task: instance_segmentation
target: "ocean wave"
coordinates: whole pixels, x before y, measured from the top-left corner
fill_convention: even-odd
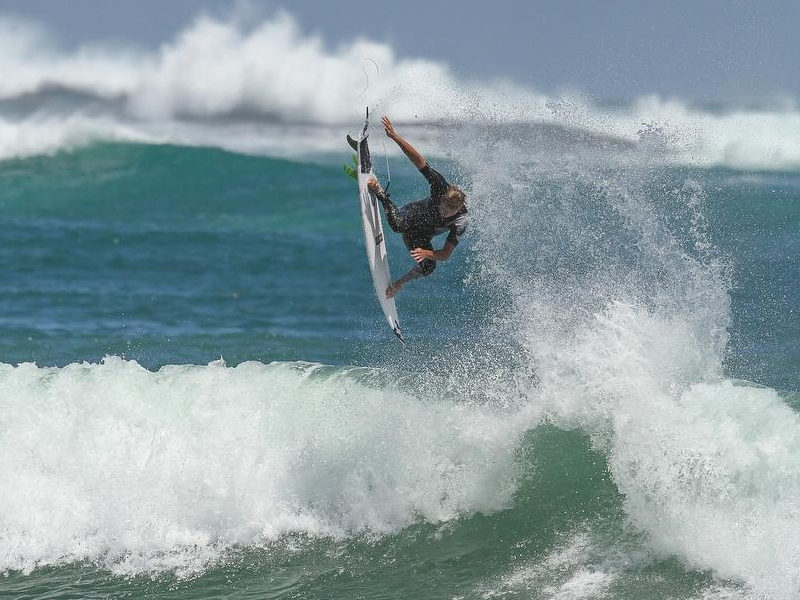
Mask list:
[[[471,175],[473,196],[481,203],[471,211],[481,286],[504,291],[497,301],[515,324],[512,334],[535,367],[536,378],[527,391],[528,402],[559,428],[581,430],[605,457],[631,526],[644,535],[648,546],[658,556],[675,556],[685,565],[744,585],[753,596],[785,599],[797,597],[800,528],[795,499],[800,492],[800,470],[794,457],[800,448],[800,417],[776,390],[726,379],[724,361],[731,318],[731,266],[728,258],[714,247],[704,213],[707,197],[701,182],[651,167],[607,169],[588,164],[530,156],[523,140],[472,140],[473,148],[463,144],[461,170]]]
[[[674,99],[644,97],[623,105],[606,106],[581,96],[551,96],[508,80],[472,81],[457,77],[445,62],[398,56],[391,46],[361,38],[332,47],[318,36],[303,33],[289,13],[282,12],[253,25],[237,20],[201,16],[156,51],[89,44],[74,50],[61,50],[51,36],[34,24],[0,17],[0,66],[5,74],[0,84],[0,159],[52,152],[96,141],[122,140],[138,142],[219,145],[235,151],[274,152],[294,145],[303,151],[336,150],[329,131],[274,127],[258,131],[254,124],[313,125],[341,128],[354,127],[361,120],[364,105],[393,116],[400,124],[438,123],[543,124],[625,143],[651,159],[681,164],[752,169],[795,169],[800,167],[800,113],[792,102],[771,110],[729,109],[722,111],[703,110]],[[220,132],[220,118],[239,124]]]
[[[725,379],[724,360],[730,324],[730,264],[710,243],[701,182],[665,180],[652,164],[724,165],[737,168],[786,169],[800,166],[800,114],[797,109],[712,112],[657,98],[643,98],[621,108],[602,107],[583,98],[548,98],[525,88],[459,81],[440,63],[398,60],[387,46],[360,42],[332,50],[282,16],[251,28],[202,17],[159,52],[128,60],[115,79],[95,85],[94,78],[116,54],[59,54],[32,33],[3,59],[14,67],[3,90],[0,157],[55,151],[101,139],[219,145],[240,151],[271,152],[291,140],[340,144],[337,124],[361,119],[364,53],[381,66],[369,85],[369,103],[403,120],[456,123],[441,129],[439,147],[457,146],[457,170],[469,179],[473,239],[470,282],[492,298],[502,333],[519,346],[515,358],[536,375],[510,381],[524,402],[504,411],[364,381],[357,373],[299,364],[172,366],[153,373],[122,359],[50,370],[30,365],[0,367],[0,473],[6,483],[0,490],[0,568],[26,570],[63,561],[93,559],[119,572],[197,570],[233,545],[255,545],[288,533],[337,537],[360,532],[391,533],[419,520],[434,522],[507,506],[515,493],[515,449],[523,432],[546,418],[560,428],[582,430],[604,456],[631,525],[645,536],[652,551],[748,586],[757,595],[780,599],[797,597],[800,526],[798,519],[800,420],[777,391]],[[577,560],[556,591],[601,594],[614,585],[615,570],[584,571]],[[639,169],[610,169],[579,159],[592,153],[627,158]],[[320,101],[319,64],[346,82],[326,86],[325,107]],[[465,382],[499,388],[498,377],[485,383],[467,360]],[[479,349],[461,347],[447,359],[480,352],[497,340],[481,340]],[[516,582],[499,582],[500,594]]]
[[[219,362],[204,366],[167,366],[154,373],[131,361],[110,357],[99,364],[74,364],[61,368],[0,365],[0,474],[5,482],[0,491],[0,572],[85,560],[98,562],[118,573],[154,572],[167,569],[186,574],[201,569],[234,545],[259,546],[289,534],[338,538],[363,533],[386,534],[421,520],[429,522],[445,521],[473,511],[493,511],[507,505],[515,488],[514,450],[520,431],[519,424],[487,408],[450,402],[429,402],[391,385],[391,378],[365,369],[336,369],[308,363],[245,363],[230,368]]]

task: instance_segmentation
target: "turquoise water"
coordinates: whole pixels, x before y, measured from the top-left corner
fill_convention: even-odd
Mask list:
[[[352,222],[352,187],[334,158],[308,164],[239,156],[215,150],[135,146],[100,146],[70,154],[0,164],[5,185],[2,205],[7,243],[4,252],[10,268],[3,285],[4,326],[15,334],[4,336],[2,351],[8,361],[60,365],[79,360],[97,361],[107,354],[125,356],[151,368],[175,362],[205,363],[223,357],[235,364],[244,360],[308,360],[339,364],[363,363],[373,348],[381,324],[375,320],[374,299],[363,292],[370,273],[364,273],[358,221]],[[435,336],[423,325],[442,309],[429,292],[444,285],[456,289],[464,275],[464,253],[459,253],[433,285],[424,281],[406,294],[408,304],[422,303],[405,320],[417,329],[415,346],[447,336],[455,339],[468,323],[455,321]],[[406,270],[413,264],[398,239],[392,238],[390,248]],[[424,187],[404,173],[409,188],[424,196]]]
[[[352,183],[340,171],[347,154],[313,154],[288,160],[169,145],[95,144],[75,151],[0,162],[0,332],[0,596],[19,598],[790,598],[799,590],[800,524],[797,520],[800,364],[798,270],[800,243],[800,176],[795,172],[757,172],[660,166],[546,161],[494,146],[495,153],[434,164],[472,192],[470,235],[432,277],[406,286],[397,303],[408,345],[404,348],[387,329],[371,290]],[[396,160],[391,191],[400,202],[425,195],[424,180]],[[396,276],[413,264],[396,236],[389,236],[391,267]]]

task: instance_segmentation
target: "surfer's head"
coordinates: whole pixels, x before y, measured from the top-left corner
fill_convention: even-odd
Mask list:
[[[443,218],[447,218],[457,214],[465,204],[466,197],[463,191],[459,188],[457,186],[451,185],[439,199],[439,212]]]

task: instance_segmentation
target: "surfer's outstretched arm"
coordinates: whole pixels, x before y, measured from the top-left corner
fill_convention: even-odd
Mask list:
[[[404,153],[415,166],[417,169],[422,170],[427,164],[426,159],[408,142],[397,133],[387,116],[382,116],[382,122],[385,128],[386,135],[391,139],[396,142]]]

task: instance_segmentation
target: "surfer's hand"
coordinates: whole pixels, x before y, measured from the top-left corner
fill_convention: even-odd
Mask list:
[[[403,282],[397,281],[389,286],[386,291],[386,297],[389,299],[393,298],[401,289],[403,286]]]
[[[371,177],[368,181],[368,187],[373,193],[378,194],[382,192],[383,190],[376,177]]]
[[[411,256],[417,263],[421,263],[423,261],[427,259],[433,259],[433,251],[425,249],[419,248],[415,248],[410,251]]]
[[[395,140],[399,137],[394,128],[388,117],[384,116],[382,118],[382,122],[385,128],[386,135],[391,139]]]

